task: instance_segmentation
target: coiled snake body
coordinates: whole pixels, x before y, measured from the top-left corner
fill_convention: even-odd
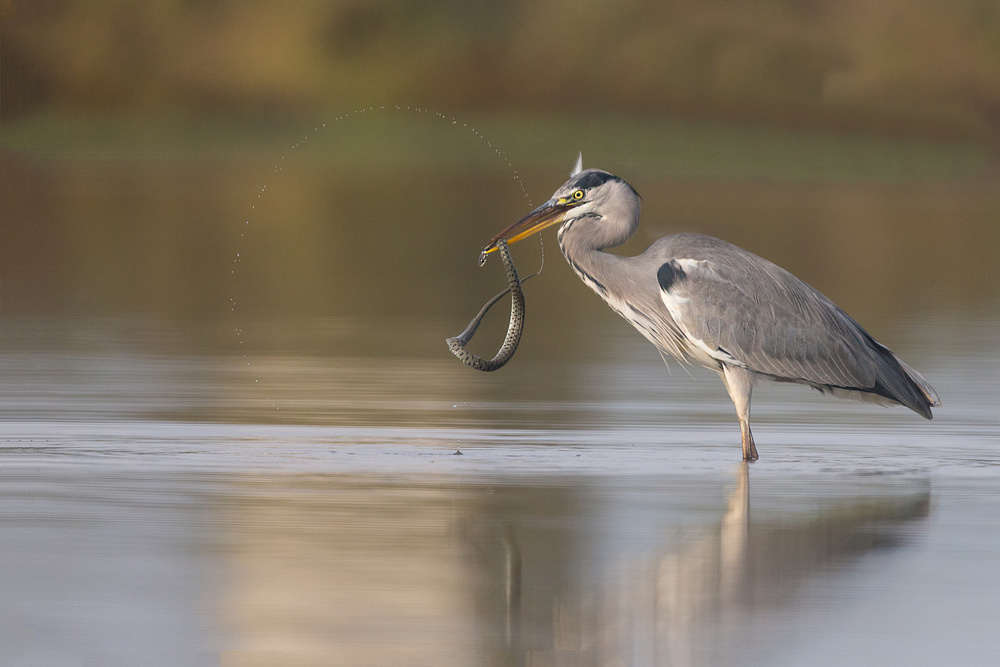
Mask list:
[[[525,311],[525,301],[519,277],[510,255],[506,242],[501,240],[496,244],[505,268],[509,286],[486,303],[462,333],[446,340],[449,350],[462,362],[474,369],[486,372],[497,370],[506,364],[513,356],[519,343],[523,330]],[[496,355],[491,359],[487,360],[467,350],[466,347],[475,333],[488,310],[508,292],[512,295],[511,315],[505,340]],[[485,260],[485,254],[480,259],[481,265]]]

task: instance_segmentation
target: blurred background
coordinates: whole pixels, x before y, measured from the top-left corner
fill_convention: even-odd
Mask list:
[[[1000,4],[995,0],[254,0],[0,1],[0,645],[11,664],[330,664],[331,655],[356,664],[600,664],[949,664],[998,664],[996,634],[1000,337]],[[738,432],[731,403],[712,372],[666,372],[656,351],[575,277],[545,233],[545,273],[526,284],[527,322],[517,359],[497,374],[476,373],[451,358],[444,345],[506,281],[498,261],[477,266],[480,246],[563,184],[580,150],[585,164],[622,175],[644,196],[642,225],[620,252],[635,254],[664,233],[695,231],[719,236],[772,260],[820,289],[926,376],[945,401],[930,424],[908,412],[826,399],[801,387],[774,386],[755,392],[754,423],[762,460],[737,476]],[[507,326],[501,303],[470,347],[491,357]],[[540,249],[535,238],[513,248],[521,272],[537,268]]]
[[[456,331],[503,279],[499,268],[479,270],[474,262],[481,243],[552,193],[582,149],[585,165],[608,169],[631,181],[644,197],[643,226],[624,252],[640,252],[651,240],[674,231],[698,231],[724,237],[793,270],[879,333],[898,317],[997,309],[1000,247],[1000,5],[991,0],[703,1],[342,0],[329,2],[49,2],[3,2],[0,41],[0,203],[0,311],[5,315],[107,315],[231,324],[232,314],[291,322],[296,318],[445,318]],[[586,322],[604,307],[561,264],[549,233],[550,270],[534,289],[547,304],[536,317]],[[538,248],[526,243],[516,258],[525,269],[538,261]]]

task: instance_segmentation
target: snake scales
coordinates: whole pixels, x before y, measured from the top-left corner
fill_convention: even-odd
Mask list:
[[[462,333],[446,340],[449,350],[462,362],[474,369],[486,372],[497,370],[506,364],[513,356],[519,343],[523,330],[525,311],[525,300],[518,274],[505,241],[501,240],[496,244],[505,268],[509,286],[487,302]],[[507,293],[512,295],[512,304],[509,325],[505,339],[496,355],[491,359],[487,360],[465,349],[489,309]],[[480,259],[480,264],[485,262],[485,254]]]

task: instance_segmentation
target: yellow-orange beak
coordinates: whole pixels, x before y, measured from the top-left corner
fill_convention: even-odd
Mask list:
[[[504,238],[508,244],[515,243],[544,229],[562,222],[567,211],[576,205],[563,197],[557,200],[553,199],[540,206],[520,220],[503,230],[491,239],[483,249],[482,254],[485,260],[485,255],[496,250],[497,243]]]

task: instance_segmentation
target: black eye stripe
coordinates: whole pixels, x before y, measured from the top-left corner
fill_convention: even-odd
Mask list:
[[[594,170],[581,175],[573,184],[574,188],[582,190],[588,190],[599,186],[610,181],[615,181],[623,184],[629,188],[635,196],[641,198],[637,191],[627,182],[621,178],[610,173],[598,170]]]
[[[575,186],[580,189],[586,190],[601,185],[610,180],[621,180],[618,177],[606,172],[598,171],[592,171],[583,175],[576,181]]]

